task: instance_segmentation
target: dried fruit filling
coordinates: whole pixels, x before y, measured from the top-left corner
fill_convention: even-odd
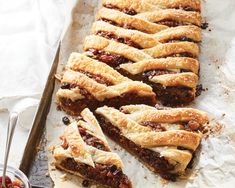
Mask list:
[[[61,166],[69,170],[73,171],[78,172],[86,178],[88,179],[92,179],[98,182],[98,183],[110,186],[114,188],[131,188],[131,182],[130,182],[125,174],[123,174],[122,170],[117,168],[115,165],[113,165],[95,164],[95,168],[85,164],[81,164],[77,163],[74,159],[69,158],[63,161],[62,160]]]
[[[89,133],[88,133],[86,129],[80,126],[79,125],[78,129],[82,138],[86,144],[94,147],[101,150],[106,151],[110,151],[109,148],[108,148],[104,145],[103,141],[97,138]]]
[[[110,4],[106,4],[105,6],[104,4],[104,7],[112,9],[115,9],[125,13],[129,15],[136,15],[137,13],[134,9],[130,8],[127,8],[121,9],[117,7]]]
[[[154,151],[147,149],[141,147],[125,137],[121,135],[120,129],[114,126],[107,120],[103,117],[102,116],[98,116],[99,121],[103,131],[106,134],[112,139],[118,143],[127,150],[131,153],[133,153],[138,156],[138,157],[142,162],[147,164],[149,167],[151,169],[158,173],[164,178],[168,180],[175,181],[177,176],[177,174],[172,174],[171,171],[174,170],[174,166],[169,163],[165,158],[160,156],[160,154]]]
[[[126,58],[120,55],[116,54],[111,54],[111,53],[96,49],[89,49],[88,51],[92,53],[94,59],[96,59],[105,63],[111,66],[112,67],[116,67],[121,64],[130,62],[131,61]]]
[[[0,177],[0,188],[25,188],[25,186],[22,181],[21,181],[18,179],[12,180],[10,177],[6,176],[5,183],[6,183],[6,187],[3,187],[2,184],[2,177]]]
[[[114,40],[118,42],[123,43],[128,45],[139,49],[143,49],[140,45],[134,42],[130,39],[126,37],[119,37],[113,33],[112,32],[102,31],[98,31],[96,34],[105,38]]]

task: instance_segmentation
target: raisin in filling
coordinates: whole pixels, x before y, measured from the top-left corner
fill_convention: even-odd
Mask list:
[[[198,42],[193,40],[193,39],[183,36],[183,37],[176,38],[170,39],[168,39],[161,42],[168,43],[173,43],[181,41],[183,42],[184,41],[197,43]]]
[[[186,25],[189,25],[189,23],[177,21],[169,19],[164,19],[162,20],[154,23],[158,24],[165,25],[169,27],[174,27]]]
[[[108,120],[101,116],[98,116],[99,121],[102,128],[105,134],[106,134],[112,139],[118,143],[127,150],[135,155],[145,164],[152,170],[155,172],[159,173],[162,177],[168,180],[175,181],[177,176],[178,175],[170,173],[170,171],[174,170],[174,166],[167,161],[164,157],[161,157],[159,153],[148,149],[143,148],[125,137],[121,135],[121,133],[120,129],[112,125]]]
[[[124,57],[120,55],[115,54],[111,54],[111,53],[96,49],[91,49],[87,50],[91,53],[92,53],[93,57],[92,55],[93,58],[103,62],[111,66],[112,67],[116,67],[120,65],[121,64],[131,62],[131,61]]]
[[[191,121],[182,123],[184,127],[185,130],[190,131],[196,131],[200,130],[201,126],[198,122],[194,120],[189,120]]]
[[[155,131],[160,132],[166,131],[165,127],[164,127],[159,123],[148,121],[143,122],[139,123],[143,126],[149,127]]]
[[[77,70],[75,70],[84,74],[90,78],[94,79],[95,81],[101,84],[103,84],[107,86],[109,86],[113,85],[111,82],[102,76],[97,74],[93,74],[86,71]]]
[[[157,69],[159,70],[155,70],[145,71],[142,75],[145,77],[151,77],[167,74],[175,74],[178,72],[170,71],[171,70]]]
[[[102,21],[110,23],[112,25],[121,27],[127,29],[131,29],[135,30],[135,28],[127,24],[120,24],[112,20],[111,20],[104,18],[99,19],[102,20]]]
[[[95,164],[94,168],[86,164],[77,163],[74,159],[70,158],[67,159],[61,162],[61,166],[66,169],[70,171],[77,172],[86,178],[97,182],[101,184],[110,186],[114,188],[131,188],[131,183],[127,177],[122,171],[122,170],[117,168],[115,165]]]
[[[88,133],[86,129],[80,126],[79,125],[78,129],[81,136],[83,140],[86,144],[94,147],[101,150],[106,151],[110,151],[109,148],[108,148],[104,145],[103,141]]]
[[[126,37],[122,38],[124,37],[119,37],[113,33],[104,31],[98,31],[96,34],[105,38],[114,40],[118,42],[123,43],[128,45],[139,49],[143,49],[140,45],[134,42],[130,39]]]
[[[179,7],[174,7],[175,9],[179,9],[187,11],[191,11],[200,12],[200,9],[196,9],[189,6],[177,6]]]
[[[120,9],[119,7],[111,5],[112,4],[107,4],[105,5],[104,6],[104,7],[112,9],[115,9],[120,11],[126,14],[131,15],[136,15],[137,13],[134,9],[130,8],[128,8]]]
[[[137,29],[134,27],[130,25],[126,24],[123,23],[123,24],[118,23],[114,21],[106,19],[107,18],[101,18],[100,20],[110,23],[112,25],[120,27],[127,29],[136,30],[147,33],[149,32],[144,29],[145,28],[141,29],[140,28],[138,29]]]

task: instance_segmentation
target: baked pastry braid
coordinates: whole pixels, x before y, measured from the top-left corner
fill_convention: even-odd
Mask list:
[[[55,161],[55,165],[57,168],[89,180],[94,181],[100,184],[106,185],[115,188],[132,188],[131,183],[127,176],[123,172],[123,164],[119,156],[111,151],[107,141],[96,119],[92,113],[89,109],[84,109],[81,113],[81,119],[76,122],[74,122],[67,126],[63,134],[60,138],[63,144],[54,146],[53,150],[53,154]]]
[[[201,111],[190,108],[182,108],[159,110],[153,107],[145,105],[130,105],[121,107],[119,110],[106,106],[98,108],[96,112],[98,120],[105,134],[106,134],[112,139],[126,149],[135,156],[154,172],[159,173],[161,177],[170,180],[175,181],[177,177],[184,173],[201,141],[201,135],[200,130],[208,121],[207,114]]]
[[[61,82],[62,84],[56,95],[58,105],[62,109],[69,114],[74,115],[78,115],[84,108],[88,107],[92,110],[104,105],[112,106],[117,108],[123,105],[128,104],[142,104],[155,105],[156,101],[155,94],[150,86],[139,81],[134,81],[122,75],[111,67],[106,64],[88,57],[85,54],[73,53],[70,56],[66,70],[63,75]]]
[[[103,0],[102,2],[103,6],[108,8],[115,9],[130,15],[134,15],[138,13],[145,12],[150,12],[161,9],[178,9],[188,11],[193,11],[200,12],[201,10],[200,0],[151,0]]]

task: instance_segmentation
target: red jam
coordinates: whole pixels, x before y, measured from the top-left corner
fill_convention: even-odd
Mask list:
[[[3,187],[2,184],[2,177],[0,177],[0,188],[24,188],[25,186],[24,185],[20,180],[16,179],[13,181],[12,181],[10,177],[6,176],[6,181],[5,179],[6,187]]]

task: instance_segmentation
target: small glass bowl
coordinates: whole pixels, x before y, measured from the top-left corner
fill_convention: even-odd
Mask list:
[[[15,180],[19,180],[23,183],[24,187],[25,188],[31,188],[30,184],[28,179],[24,173],[18,169],[10,166],[8,166],[6,172],[6,176],[11,177],[9,178],[13,181]],[[0,164],[0,176],[2,176],[3,170],[3,164]]]

